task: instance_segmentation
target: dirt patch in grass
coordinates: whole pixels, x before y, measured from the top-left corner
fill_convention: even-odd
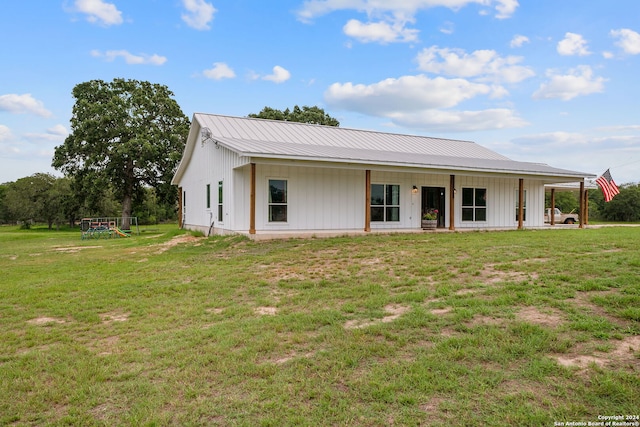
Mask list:
[[[318,352],[312,351],[304,353],[300,353],[293,351],[286,355],[265,361],[268,363],[271,363],[279,365],[284,364],[294,359],[298,358],[302,358],[307,359],[312,357]]]
[[[67,246],[65,247],[54,247],[53,251],[69,253],[75,253],[85,249],[91,249],[102,248],[102,246]]]
[[[261,315],[273,315],[277,314],[278,309],[275,307],[268,307],[262,306],[264,307],[256,307],[254,311],[256,314]]]
[[[558,311],[549,309],[545,309],[545,312],[540,311],[539,307],[523,307],[519,312],[516,313],[516,318],[522,321],[548,327],[555,327],[561,324],[563,320]]]
[[[384,310],[387,315],[380,319],[371,321],[364,321],[356,319],[347,321],[344,326],[345,329],[358,329],[363,328],[377,324],[382,323],[388,323],[393,321],[409,311],[411,307],[400,305],[395,304],[391,304],[384,307]]]
[[[93,341],[88,347],[94,351],[100,356],[104,356],[109,355],[116,353],[117,345],[120,339],[119,336],[111,336],[109,337]]]
[[[31,319],[27,321],[28,324],[37,325],[59,324],[67,323],[66,322],[66,321],[62,319],[49,317],[39,317],[37,318]]]
[[[567,367],[575,367],[585,369],[594,364],[599,367],[604,367],[610,365],[631,365],[636,372],[640,367],[640,335],[626,337],[621,340],[609,342],[615,347],[610,351],[606,352],[587,352],[584,345],[576,347],[572,353],[551,356],[561,365]]]
[[[172,248],[181,244],[191,243],[195,243],[199,242],[199,240],[204,238],[200,238],[190,235],[180,235],[174,237],[170,240],[161,244],[155,245],[154,246],[159,248],[156,254],[161,254]]]
[[[534,272],[529,273],[516,271],[505,271],[496,268],[499,264],[487,264],[480,272],[479,276],[482,282],[488,284],[501,283],[499,282],[511,281],[520,282],[538,278],[538,274]]]
[[[108,313],[104,313],[99,315],[100,318],[103,324],[109,324],[115,322],[123,322],[128,320],[130,313],[116,312],[110,312]]]
[[[476,315],[469,321],[465,323],[465,326],[472,328],[478,326],[491,326],[500,325],[505,323],[504,319],[497,318],[485,315]]]
[[[578,292],[575,294],[574,298],[566,301],[573,303],[579,307],[590,311],[595,315],[602,317],[619,326],[626,326],[626,324],[623,320],[611,315],[602,307],[590,301],[592,297],[604,296],[618,294],[618,290],[609,290],[605,291]]]

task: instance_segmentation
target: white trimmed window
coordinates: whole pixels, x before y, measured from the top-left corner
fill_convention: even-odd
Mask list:
[[[269,179],[268,218],[269,222],[287,222],[287,180],[279,179]]]
[[[218,220],[219,222],[223,222],[223,181],[219,181],[218,184]]]
[[[487,190],[484,188],[462,188],[462,221],[473,221],[482,222],[487,220]]]
[[[371,222],[400,222],[400,185],[382,184],[371,184],[371,197],[370,201],[371,207]]]

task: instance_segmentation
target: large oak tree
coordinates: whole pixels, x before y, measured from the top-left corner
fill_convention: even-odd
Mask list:
[[[60,146],[56,147],[52,163],[53,167],[74,178],[85,192],[93,192],[93,196],[111,190],[122,204],[123,227],[128,228],[128,219],[131,215],[133,199],[141,195],[145,186],[155,187],[160,198],[176,198],[170,182],[181,156],[189,130],[189,121],[173,98],[174,94],[165,86],[137,80],[115,79],[109,83],[99,80],[93,80],[76,85],[72,91],[75,101],[71,123],[71,133]]]

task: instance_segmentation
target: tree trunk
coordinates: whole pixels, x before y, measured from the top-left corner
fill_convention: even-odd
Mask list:
[[[122,222],[121,226],[123,230],[130,230],[131,222],[132,200],[132,195],[125,195],[122,202]]]

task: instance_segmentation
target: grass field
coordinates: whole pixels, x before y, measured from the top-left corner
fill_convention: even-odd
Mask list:
[[[254,242],[238,237],[198,237],[165,225],[158,232],[111,240],[80,240],[80,232],[20,231],[13,227],[0,227],[0,425],[69,425],[374,426],[451,425],[478,426],[550,426],[573,422],[597,422],[608,416],[630,416],[629,423],[640,414],[640,227],[529,231],[444,233]]]

